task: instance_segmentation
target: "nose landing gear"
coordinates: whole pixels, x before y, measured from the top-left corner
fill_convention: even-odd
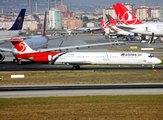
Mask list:
[[[80,66],[78,65],[74,65],[72,68],[72,70],[79,70],[80,68]]]

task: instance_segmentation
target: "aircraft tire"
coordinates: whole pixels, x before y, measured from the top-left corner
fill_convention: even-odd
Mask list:
[[[78,65],[74,65],[72,68],[72,70],[79,70],[80,68],[80,66]]]

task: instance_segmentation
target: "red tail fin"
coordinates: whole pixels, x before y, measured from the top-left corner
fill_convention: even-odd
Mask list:
[[[118,18],[119,18],[120,22],[126,24],[126,25],[130,25],[143,24],[128,10],[122,3],[118,3],[115,5],[113,5],[114,8]]]
[[[45,34],[46,28],[46,22],[47,12],[46,10],[44,20],[43,33],[43,34],[41,35],[46,36],[46,32]]]
[[[109,28],[109,26],[108,28],[106,24],[101,18],[101,24],[103,29]]]
[[[111,25],[114,25],[119,24],[113,19],[109,18],[109,21]]]

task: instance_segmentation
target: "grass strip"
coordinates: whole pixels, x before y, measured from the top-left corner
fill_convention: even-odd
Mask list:
[[[163,78],[162,71],[158,71],[154,70],[152,71],[47,71],[27,72],[16,72],[0,73],[0,76],[3,76],[3,81],[0,81],[0,84],[3,85],[40,85],[45,84],[49,85],[66,84],[97,84],[103,83],[101,84],[120,83],[150,83],[163,82]],[[25,76],[25,78],[11,78],[11,75],[21,75],[19,74],[24,74]]]
[[[128,120],[133,120],[137,119],[141,120],[162,120],[163,108],[163,95],[139,95],[135,96],[95,96],[73,97],[59,97],[37,98],[24,98],[0,99],[0,115],[2,120],[23,120],[36,120],[45,119],[66,120],[100,120],[112,119],[121,120],[123,119]]]

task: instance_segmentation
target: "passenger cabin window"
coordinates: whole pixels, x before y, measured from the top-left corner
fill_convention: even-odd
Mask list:
[[[148,57],[152,58],[153,57],[155,56],[152,54],[151,53]]]

